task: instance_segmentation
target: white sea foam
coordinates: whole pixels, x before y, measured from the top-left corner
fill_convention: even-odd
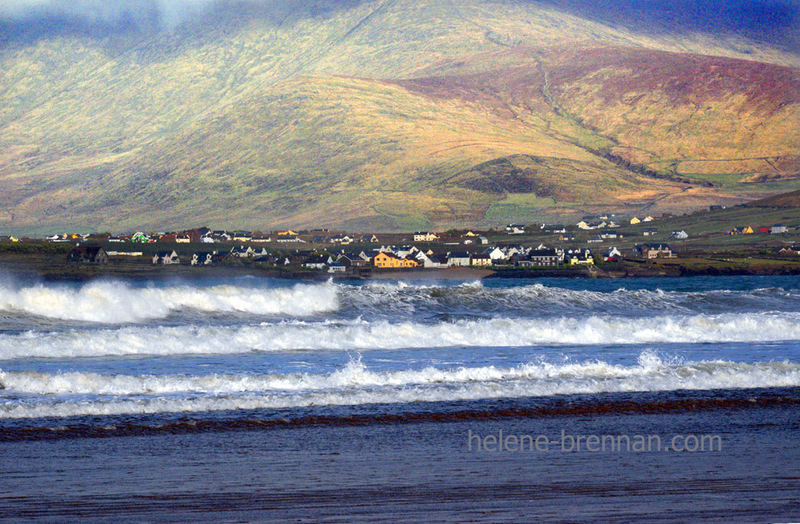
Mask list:
[[[377,307],[391,311],[407,311],[422,306],[456,306],[486,310],[519,309],[572,312],[577,311],[629,311],[720,312],[743,310],[800,310],[800,292],[794,289],[764,288],[745,291],[715,290],[689,292],[640,289],[630,290],[623,288],[613,291],[577,290],[539,284],[507,287],[487,287],[479,281],[454,286],[396,283],[374,283],[359,287],[346,287],[342,290],[346,302],[366,310]]]
[[[463,347],[521,347],[543,345],[627,345],[631,344],[752,342],[800,340],[800,313],[731,313],[720,315],[656,316],[636,319],[607,316],[594,316],[586,318],[461,320],[454,322],[427,323],[409,322],[392,323],[385,321],[311,322],[298,320],[243,326],[199,326],[163,327],[128,326],[112,329],[58,331],[0,335],[0,360],[27,358],[58,358],[147,355],[228,354],[301,350],[347,350],[364,351],[380,349]]]
[[[300,284],[293,287],[267,289],[251,288],[228,285],[205,287],[182,285],[155,287],[135,288],[119,282],[95,282],[78,287],[36,285],[19,289],[0,287],[0,311],[21,313],[54,319],[102,323],[132,323],[165,318],[175,311],[190,309],[207,313],[236,312],[263,315],[303,316],[336,310],[339,306],[337,287],[333,283],[319,284]]]
[[[292,317],[348,310],[366,314],[388,316],[413,313],[419,310],[449,312],[454,310],[482,312],[527,311],[548,314],[582,314],[589,313],[658,311],[676,313],[717,313],[741,311],[800,311],[800,291],[775,288],[741,291],[667,292],[659,290],[619,290],[612,292],[567,289],[537,284],[504,288],[487,287],[479,281],[454,286],[396,283],[371,283],[361,286],[328,283],[316,284],[301,284],[291,287],[265,288],[230,285],[207,287],[193,285],[153,284],[145,288],[133,287],[118,281],[88,283],[78,287],[63,285],[38,285],[23,287],[0,283],[0,313],[18,314],[56,320],[102,323],[141,323],[165,318],[176,311],[187,310],[202,313],[243,313],[261,315],[283,315]]]
[[[329,405],[425,402],[619,392],[800,387],[800,364],[789,362],[739,363],[719,360],[694,362],[664,361],[654,352],[647,351],[641,355],[636,365],[626,366],[594,361],[556,364],[533,362],[510,368],[484,367],[444,369],[430,367],[422,369],[377,372],[369,370],[360,360],[353,360],[340,370],[328,374],[163,376],[104,375],[78,372],[72,373],[0,372],[0,380],[6,387],[5,395],[17,396],[0,404],[0,418],[61,417],[70,416],[255,409],[272,409]],[[38,395],[35,401],[25,395]]]

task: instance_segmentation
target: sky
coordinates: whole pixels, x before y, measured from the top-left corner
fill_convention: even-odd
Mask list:
[[[202,14],[216,4],[219,0],[0,0],[0,19],[6,22],[29,23],[46,19],[78,22],[111,26],[130,23],[131,20],[156,20],[161,24],[168,27],[177,25],[184,21],[187,17]]]

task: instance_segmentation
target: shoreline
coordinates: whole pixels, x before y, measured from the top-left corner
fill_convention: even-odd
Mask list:
[[[214,520],[265,521],[330,520],[364,522],[395,519],[400,522],[425,520],[524,521],[534,517],[547,522],[609,520],[614,521],[647,521],[652,512],[680,508],[679,517],[689,521],[786,521],[800,493],[795,483],[776,483],[776,478],[795,478],[796,403],[750,402],[746,398],[737,405],[718,406],[714,399],[697,411],[656,403],[648,410],[585,410],[554,416],[532,416],[523,411],[495,419],[491,413],[453,414],[444,419],[364,420],[358,415],[344,423],[277,424],[264,427],[256,414],[230,429],[204,428],[186,422],[158,432],[131,427],[118,436],[106,435],[100,427],[63,438],[24,438],[0,443],[3,453],[14,458],[3,471],[8,488],[0,500],[6,518],[13,520],[115,520],[121,514],[134,521],[195,521],[204,515]],[[677,451],[616,449],[597,452],[565,444],[564,436],[647,435],[670,443],[678,428],[686,435],[719,436],[718,450]],[[561,438],[545,450],[508,447],[508,437],[525,435]],[[476,448],[475,439],[487,444],[494,435],[507,446]],[[92,481],[75,487],[75,470]],[[153,457],[158,455],[160,468],[154,474]]]
[[[288,269],[281,267],[259,267],[251,264],[207,266],[169,265],[151,265],[146,263],[114,260],[103,265],[72,263],[54,260],[50,257],[30,257],[13,255],[0,257],[0,273],[12,279],[39,280],[50,282],[84,282],[114,278],[137,281],[183,279],[187,280],[250,276],[254,277],[316,282],[329,280],[344,281],[391,280],[429,281],[434,280],[456,280],[562,278],[624,279],[631,278],[664,277],[674,278],[700,276],[755,276],[800,275],[800,261],[786,260],[767,260],[762,264],[746,265],[712,259],[676,259],[652,262],[625,260],[617,263],[577,268],[544,268],[538,269],[501,267],[495,268],[458,267],[445,269],[419,268],[403,270],[393,269],[358,268],[348,273],[332,273],[295,267]]]

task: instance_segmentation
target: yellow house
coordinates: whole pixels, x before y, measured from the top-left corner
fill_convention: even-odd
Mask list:
[[[742,230],[742,234],[754,234],[754,231],[752,227],[750,226],[745,226]]]
[[[636,225],[642,222],[641,221],[641,220],[636,217],[634,217],[630,220],[630,224],[632,225]]]
[[[573,255],[570,259],[570,266],[581,265],[594,265],[594,260],[592,255]]]
[[[419,264],[414,260],[410,259],[401,258],[391,253],[381,252],[373,258],[373,265],[377,268],[413,268],[418,267]]]
[[[284,231],[279,231],[278,234],[280,236],[296,236],[299,234],[291,230],[286,230]]]

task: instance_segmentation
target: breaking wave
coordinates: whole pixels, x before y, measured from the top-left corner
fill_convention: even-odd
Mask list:
[[[488,287],[479,281],[457,285],[429,285],[398,283],[371,283],[363,285],[336,284],[332,282],[279,287],[228,285],[209,286],[152,284],[146,287],[133,287],[118,281],[104,281],[74,287],[63,285],[38,285],[18,288],[0,283],[0,314],[9,317],[108,324],[133,324],[165,319],[176,312],[187,311],[206,316],[220,313],[298,317],[327,313],[336,315],[340,318],[407,319],[429,314],[438,315],[549,317],[562,315],[581,316],[612,314],[641,316],[648,313],[718,314],[745,311],[779,311],[800,312],[800,290],[775,287],[744,291],[718,290],[692,292],[633,289],[620,289],[613,291],[575,290],[539,284],[505,287]]]
[[[744,310],[767,311],[771,310],[800,311],[800,290],[776,287],[747,290],[666,291],[659,289],[631,289],[621,288],[613,291],[577,290],[539,284],[508,287],[488,287],[479,281],[453,286],[447,286],[398,283],[373,283],[358,287],[347,286],[342,289],[343,303],[352,305],[358,311],[368,312],[378,309],[395,313],[411,312],[419,310],[498,312],[521,311],[549,314],[613,312],[636,313],[657,311],[707,313],[719,313]]]
[[[653,351],[645,351],[634,366],[613,365],[599,360],[576,363],[553,364],[543,361],[508,368],[484,367],[440,369],[432,367],[417,370],[371,371],[358,359],[352,360],[343,368],[328,374],[240,375],[219,374],[203,376],[184,375],[140,376],[82,373],[0,372],[6,399],[0,406],[0,418],[65,417],[69,416],[141,414],[253,409],[274,409],[322,406],[448,401],[622,392],[800,387],[800,364],[788,362],[741,363],[719,360],[691,362],[664,360]]]
[[[337,287],[331,283],[310,285],[301,284],[285,288],[263,289],[224,285],[205,287],[183,285],[162,287],[134,288],[120,282],[96,282],[77,287],[36,285],[19,289],[0,288],[0,312],[19,313],[53,319],[112,324],[133,323],[165,318],[174,312],[188,309],[205,313],[224,313],[231,312],[264,315],[304,316],[336,310],[339,306]]]
[[[364,320],[311,322],[300,320],[240,326],[128,326],[111,329],[59,331],[0,335],[0,360],[27,358],[58,358],[153,355],[230,354],[300,350],[345,350],[364,351],[382,349],[465,347],[519,347],[543,345],[629,345],[633,344],[755,342],[800,340],[800,313],[727,313],[720,315],[678,315],[637,318],[598,316],[583,318],[522,319],[504,318],[431,323],[378,321],[370,322]]]

